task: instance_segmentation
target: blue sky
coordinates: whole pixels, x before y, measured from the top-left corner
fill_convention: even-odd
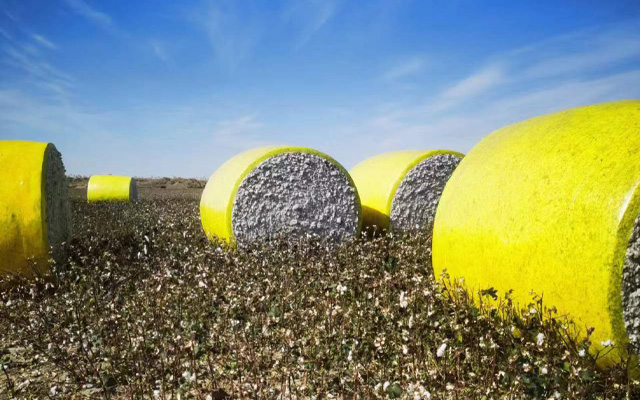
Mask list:
[[[363,158],[389,150],[446,148],[466,152],[490,131],[525,118],[570,107],[627,98],[640,98],[640,1],[557,1],[403,0],[375,1],[317,0],[255,1],[203,0],[174,2],[115,0],[0,0],[0,139],[51,141],[61,150],[69,174],[109,173],[142,176],[208,177],[224,160],[245,149],[264,144],[288,144],[312,147],[326,152],[349,168]]]

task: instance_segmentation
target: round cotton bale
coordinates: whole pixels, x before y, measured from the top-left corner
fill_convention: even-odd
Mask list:
[[[364,226],[393,231],[394,233],[405,234],[431,230],[440,197],[445,185],[462,158],[463,154],[447,150],[394,151],[377,155],[358,163],[350,172],[355,183],[362,203]]]
[[[560,315],[569,315],[581,328],[594,327],[591,352],[599,351],[608,340],[620,345],[630,342],[637,345],[640,332],[640,276],[638,219],[640,209],[640,100],[607,103],[572,109],[531,119],[503,128],[489,135],[472,149],[459,166],[444,190],[436,216],[433,238],[433,266],[437,276],[445,270],[455,279],[462,277],[471,292],[492,287],[502,294],[513,289],[512,299],[525,306],[531,299],[530,290],[544,297],[544,304],[557,307]],[[600,365],[607,366],[626,358],[620,347],[601,358]]]
[[[65,170],[61,156],[53,144],[22,141],[0,141],[0,275],[16,274],[31,277],[35,274],[44,275],[48,270],[49,250],[55,259],[59,257],[62,243],[71,240],[71,216]]]
[[[361,209],[357,191],[349,175],[340,164],[327,155],[312,149],[300,147],[276,147],[270,146],[248,150],[230,159],[213,173],[206,185],[201,198],[200,209],[202,224],[208,239],[218,238],[242,246],[259,241],[284,238],[294,240],[311,236],[337,243],[356,237],[359,233],[361,225]]]
[[[87,193],[87,198],[89,202],[100,201],[134,201],[138,199],[137,186],[135,179],[125,176],[101,175],[94,175],[89,178]]]

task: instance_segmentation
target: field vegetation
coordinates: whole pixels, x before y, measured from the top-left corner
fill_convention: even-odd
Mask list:
[[[212,245],[203,237],[196,198],[158,198],[129,204],[88,204],[81,200],[73,200],[74,238],[66,248],[67,260],[51,266],[52,277],[24,283],[18,278],[5,279],[0,297],[0,398],[211,399],[235,398],[486,399],[513,398],[565,399],[634,398],[640,389],[638,382],[628,379],[625,364],[603,372],[595,368],[596,357],[588,354],[589,336],[569,341],[576,328],[533,293],[531,303],[515,306],[506,294],[487,289],[471,295],[446,276],[432,277],[428,237],[362,239],[334,249],[316,241],[265,244],[248,249],[234,250],[221,243]]]

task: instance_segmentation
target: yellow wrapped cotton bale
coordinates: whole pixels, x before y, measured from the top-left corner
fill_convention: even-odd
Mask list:
[[[55,258],[59,257],[60,245],[71,238],[71,218],[65,171],[60,154],[53,144],[21,141],[0,141],[0,275],[18,274],[29,277],[35,273],[43,274],[48,271],[49,250]]]
[[[521,304],[529,303],[531,290],[544,297],[544,304],[556,307],[561,315],[568,314],[581,327],[594,327],[592,353],[601,350],[610,341],[622,346],[629,340],[638,346],[640,330],[640,185],[640,100],[607,103],[572,109],[527,120],[501,129],[489,135],[471,150],[458,167],[444,190],[436,216],[433,239],[433,263],[436,276],[446,269],[452,278],[463,277],[466,286],[472,292],[493,287],[503,294],[513,288],[513,298]],[[601,360],[601,365],[609,365],[626,357],[623,351],[613,351]]]
[[[101,175],[94,175],[89,178],[87,193],[87,198],[89,202],[98,201],[134,201],[138,198],[136,181],[133,178],[125,176]]]
[[[300,147],[280,147],[270,146],[249,150],[239,154],[220,166],[211,176],[203,192],[200,205],[201,221],[207,237],[211,239],[218,238],[234,244],[245,245],[256,241],[280,238],[295,239],[311,236],[338,242],[356,237],[359,233],[361,224],[361,212],[358,194],[349,175],[339,163],[325,154],[312,149]]]
[[[396,233],[408,233],[418,231],[431,231],[437,205],[444,186],[462,158],[463,154],[446,150],[418,150],[416,151],[396,151],[380,154],[364,160],[355,166],[350,172],[358,190],[363,210],[363,225],[384,230],[391,230]]]

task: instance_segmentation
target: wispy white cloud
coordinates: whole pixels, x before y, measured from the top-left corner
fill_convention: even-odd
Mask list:
[[[4,29],[1,26],[0,29],[0,35],[1,35],[7,40],[11,40],[13,39],[11,35]]]
[[[391,111],[375,115],[359,121],[352,125],[339,127],[339,133],[343,139],[339,147],[328,149],[334,156],[343,161],[348,168],[366,157],[392,150],[423,148],[426,149],[445,148],[466,153],[480,140],[489,133],[499,128],[534,116],[580,106],[640,96],[640,68],[608,77],[577,80],[502,97],[490,102],[477,104],[476,108],[439,116],[431,116],[421,119],[408,117],[406,113],[400,113]],[[352,153],[354,148],[360,151],[356,154]]]
[[[15,45],[21,49],[26,53],[32,56],[38,56],[40,53],[40,49],[33,44],[28,42],[23,42],[21,43],[15,43]]]
[[[92,107],[71,98],[67,101],[57,98],[47,98],[22,89],[0,89],[0,139],[8,138],[30,140],[35,138],[54,142],[63,155],[67,172],[74,174],[90,174],[104,172],[143,176],[176,176],[201,177],[208,176],[220,164],[240,151],[253,147],[267,144],[263,130],[265,126],[259,119],[257,113],[240,113],[223,98],[200,99],[194,102],[180,105],[137,105],[133,112],[129,107],[108,109]]]
[[[284,10],[283,16],[285,20],[293,23],[298,26],[300,31],[294,47],[301,48],[334,16],[338,6],[338,2],[334,0],[297,0],[291,2]]]
[[[76,174],[113,173],[134,174],[136,168],[141,168],[148,158],[145,153],[141,158],[138,146],[119,131],[112,128],[112,116],[83,107],[73,102],[63,101],[56,98],[48,98],[32,94],[22,89],[0,89],[0,140],[5,138],[54,142],[62,154],[67,173]],[[112,154],[119,154],[113,158]]]
[[[63,101],[68,98],[75,82],[73,77],[52,65],[43,49],[50,50],[56,50],[58,46],[46,37],[32,31],[16,17],[10,17],[13,26],[6,26],[7,29],[11,28],[12,35],[3,34],[7,41],[0,46],[0,74],[11,78],[0,82],[0,90],[9,91],[13,90],[19,93],[29,93],[34,96],[40,96],[44,98],[55,98]]]
[[[11,12],[8,10],[4,10],[4,14],[11,20],[15,22],[19,21],[18,20],[17,16],[16,16]]]
[[[0,124],[5,125],[11,124],[41,132],[58,136],[69,133],[90,132],[101,134],[107,133],[100,128],[103,122],[98,114],[88,112],[68,102],[63,102],[58,99],[49,99],[30,94],[23,89],[0,89]]]
[[[222,145],[226,147],[245,149],[265,144],[264,140],[260,138],[259,134],[264,125],[258,121],[256,114],[248,114],[236,118],[223,120],[218,122],[213,132],[213,141],[218,145]]]
[[[502,82],[505,78],[505,72],[503,67],[499,65],[489,65],[461,80],[457,82],[444,91],[441,96],[445,101],[450,101],[455,102],[469,99],[485,91],[494,87]]]
[[[640,56],[640,33],[615,30],[611,32],[606,32],[590,36],[585,34],[568,36],[559,39],[554,43],[545,43],[552,49],[559,48],[562,54],[545,54],[544,49],[536,48],[530,50],[540,52],[536,58],[540,59],[526,68],[522,73],[525,78],[532,79],[568,74],[584,73],[604,67],[609,67],[613,64],[636,57]],[[533,56],[534,55],[518,52],[519,57]]]
[[[452,112],[461,107],[466,112],[465,107],[473,103],[477,109],[478,99],[482,97],[483,104],[487,101],[497,101],[505,96],[522,92],[534,93],[545,85],[559,86],[590,76],[601,77],[603,68],[610,74],[615,74],[615,63],[621,63],[636,59],[640,60],[640,34],[637,30],[624,25],[596,31],[588,31],[566,34],[524,47],[492,56],[489,61],[480,68],[462,79],[449,85],[438,94],[417,106],[394,112],[405,116],[426,115],[432,118],[443,112]]]
[[[19,72],[28,81],[41,89],[45,89],[57,95],[61,95],[66,96],[74,84],[74,78],[64,72],[59,70],[39,57],[37,51],[35,54],[20,48],[11,45],[7,45],[2,49],[5,56],[2,61],[5,65],[10,67]]]
[[[383,79],[387,80],[392,81],[404,78],[415,75],[422,71],[425,65],[425,60],[421,57],[409,59],[395,65],[386,71],[383,75]]]
[[[484,110],[489,113],[500,116],[506,120],[510,119],[509,123],[537,115],[574,107],[613,100],[636,98],[640,95],[640,69],[633,69],[623,72],[597,77],[570,79],[541,86],[533,90],[523,91],[512,95],[499,98],[492,102],[487,104]]]
[[[431,99],[424,104],[414,108],[411,112],[424,114],[425,112],[431,115],[443,112],[465,104],[478,97],[486,94],[504,83],[509,79],[504,62],[487,65],[456,82],[451,84],[435,97]]]
[[[73,11],[77,14],[83,17],[89,21],[103,28],[112,28],[114,23],[112,18],[107,14],[96,9],[92,7],[83,0],[64,0],[65,2],[70,8]]]
[[[574,107],[615,100],[640,97],[640,53],[636,45],[637,31],[614,28],[598,32],[582,32],[566,35],[527,47],[492,56],[484,66],[462,79],[447,86],[441,91],[419,103],[410,100],[386,106],[363,114],[363,118],[349,125],[336,127],[343,141],[340,148],[330,149],[349,166],[366,156],[390,150],[413,148],[448,148],[465,152],[487,134],[503,126],[535,116]],[[580,50],[567,53],[566,48],[575,49],[578,42],[583,46]],[[362,154],[352,155],[352,148],[358,148]],[[616,68],[611,65],[616,62],[620,63]]]
[[[154,53],[161,61],[167,65],[171,62],[171,58],[167,50],[165,44],[160,41],[155,39],[150,41],[151,46]]]
[[[32,34],[32,38],[40,45],[51,50],[55,50],[58,48],[57,47],[54,43],[43,36],[38,34]]]
[[[196,27],[204,31],[212,47],[218,62],[230,71],[234,70],[237,66],[251,55],[261,35],[262,28],[260,22],[253,11],[241,8],[244,2],[223,0],[219,2],[205,2],[190,13],[189,17],[195,23]]]

